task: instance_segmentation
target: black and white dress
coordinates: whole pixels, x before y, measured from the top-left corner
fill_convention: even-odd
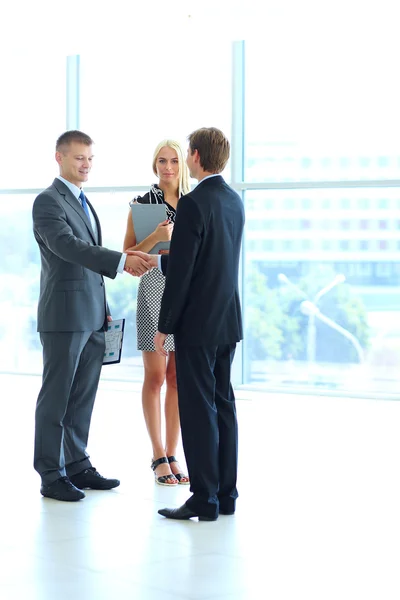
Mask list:
[[[137,325],[137,346],[139,351],[155,351],[154,341],[154,337],[158,328],[158,321],[165,284],[165,278],[159,269],[153,268],[147,273],[141,276],[138,289],[136,321]],[[132,202],[136,202],[144,204],[165,204],[168,219],[173,223],[175,220],[176,210],[165,201],[163,191],[156,185],[152,185],[149,192],[142,196],[136,196]],[[167,351],[175,351],[173,334],[169,334],[166,339],[164,346]]]

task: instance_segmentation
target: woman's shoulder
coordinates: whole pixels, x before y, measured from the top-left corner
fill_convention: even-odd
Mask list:
[[[148,192],[143,195],[136,195],[130,202],[130,206],[135,203],[144,204],[149,204],[150,202],[150,193]]]

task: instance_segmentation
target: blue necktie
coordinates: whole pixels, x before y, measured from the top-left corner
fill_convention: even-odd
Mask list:
[[[79,196],[79,197],[81,201],[83,210],[84,210],[90,222],[90,216],[86,198],[84,193],[82,189],[79,195]]]

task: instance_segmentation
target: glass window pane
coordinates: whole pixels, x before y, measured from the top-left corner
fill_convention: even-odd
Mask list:
[[[54,178],[56,165],[54,158],[56,138],[66,129],[66,58],[58,54],[37,55],[33,52],[29,54],[11,54],[0,59],[2,79],[2,92],[0,98],[0,129],[3,142],[0,146],[0,189],[21,188],[46,188]]]
[[[219,127],[230,138],[231,124],[231,43],[226,42],[218,44],[211,42],[201,48],[201,64],[210,66],[204,71],[193,73],[193,59],[191,51],[168,39],[167,51],[158,44],[149,43],[143,52],[143,43],[138,43],[133,39],[129,51],[122,53],[109,49],[107,53],[83,54],[81,58],[81,126],[96,142],[96,167],[91,178],[91,185],[140,185],[152,183],[155,177],[151,168],[154,148],[163,138],[174,138],[182,143],[186,154],[187,137],[194,129],[205,126]],[[223,175],[229,179],[229,168]],[[202,84],[207,79],[207,85]]]
[[[321,24],[316,14],[308,21],[300,15],[301,24],[291,28],[287,19],[278,20],[275,27],[269,23],[268,35],[254,37],[246,43],[246,61],[245,66],[246,180],[251,182],[280,181],[370,179],[400,179],[400,123],[398,107],[400,103],[400,88],[395,76],[399,51],[398,35],[388,31],[390,19],[396,20],[394,9],[385,15],[385,26],[380,27],[373,21],[366,23],[367,13],[363,12],[363,31],[359,26],[359,15],[352,11],[346,12],[345,27],[342,19],[335,23],[335,17],[340,19],[341,11],[331,11]],[[340,30],[340,44],[336,42]],[[326,18],[331,23],[328,30]]]
[[[313,210],[288,209],[283,201],[287,192],[283,190],[265,190],[247,191],[245,195],[246,223],[244,246],[244,315],[245,329],[244,348],[245,384],[297,387],[319,386],[344,392],[374,392],[391,393],[399,387],[400,339],[400,250],[397,230],[390,225],[400,219],[399,211],[381,208],[383,198],[389,207],[400,198],[400,189],[385,189],[385,199],[380,189],[351,189],[311,190],[307,192]],[[274,207],[275,228],[271,231],[267,225],[271,218],[271,210],[266,209],[268,199]],[[325,199],[329,199],[330,228],[326,228]],[[305,190],[292,190],[293,201],[304,198]],[[368,196],[371,209],[360,208],[359,199]],[[351,219],[347,218],[349,211],[342,203],[344,197],[352,205]],[[373,229],[362,227],[365,220],[377,223]],[[266,226],[260,230],[260,223]]]
[[[35,195],[0,195],[0,228],[1,254],[3,258],[0,262],[0,298],[1,314],[5,317],[0,332],[0,353],[2,357],[0,370],[6,372],[41,373],[42,364],[41,347],[39,337],[36,331],[36,310],[39,293],[40,261],[39,252],[32,231],[32,205]]]

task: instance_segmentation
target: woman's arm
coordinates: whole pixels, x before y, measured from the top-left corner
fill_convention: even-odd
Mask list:
[[[126,232],[124,240],[123,249],[124,252],[129,251],[136,251],[138,250],[147,253],[159,242],[164,241],[170,241],[171,238],[173,225],[168,222],[167,220],[157,226],[153,233],[152,233],[138,244],[136,244],[136,240],[131,212],[129,212],[128,216]]]

